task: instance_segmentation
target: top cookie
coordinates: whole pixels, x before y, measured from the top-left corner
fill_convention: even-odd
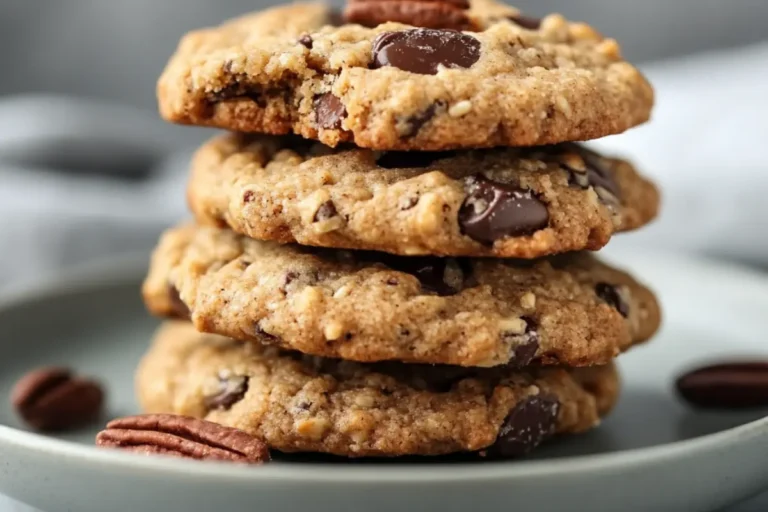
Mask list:
[[[621,58],[617,41],[604,38],[586,24],[569,22],[559,15],[550,15],[541,20],[524,19],[516,9],[487,0],[474,0],[464,10],[459,0],[415,2],[367,2],[358,0],[347,8],[348,19],[372,25],[385,18],[403,21],[413,12],[412,24],[387,22],[369,28],[355,23],[342,24],[332,9],[321,4],[298,4],[274,8],[186,35],[159,81],[158,91],[161,114],[170,121],[242,131],[281,134],[293,132],[333,146],[348,140],[362,147],[384,150],[433,150],[499,146],[527,146],[597,138],[622,132],[649,119],[654,91],[638,70]],[[415,28],[416,24],[442,28]]]

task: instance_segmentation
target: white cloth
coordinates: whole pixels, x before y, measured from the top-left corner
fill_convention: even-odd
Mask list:
[[[185,172],[191,149],[186,150],[179,139],[164,135],[164,125],[153,114],[131,108],[49,96],[22,96],[0,100],[0,248],[0,287],[14,279],[36,278],[66,266],[121,253],[149,251],[162,228],[185,216],[184,189]]]
[[[80,100],[40,96],[25,96],[0,99],[0,248],[0,284],[77,262],[123,252],[149,250],[161,228],[185,217],[184,186],[187,163],[191,150],[150,112]],[[645,244],[768,263],[768,238],[763,236],[768,210],[768,161],[763,150],[768,132],[768,44],[760,45],[647,66],[645,70],[657,89],[658,103],[652,124],[594,143],[598,148],[628,155],[661,186],[664,196],[662,216],[652,227],[630,236],[616,237],[613,243],[628,245]]]
[[[149,251],[161,229],[186,216],[183,191],[188,158],[191,153],[151,114],[127,108],[56,97],[25,96],[0,100],[0,287],[14,279],[35,277],[77,262],[129,251]],[[768,44],[649,66],[645,70],[657,88],[658,102],[653,124],[595,143],[599,148],[626,154],[659,183],[664,193],[663,215],[653,227],[632,236],[619,237],[612,243],[654,245],[679,250],[700,252],[768,264],[768,238],[764,236],[768,211],[768,158],[763,150],[768,143]],[[738,507],[738,511],[765,510],[768,495]],[[0,497],[0,511],[26,512],[32,510]],[[92,172],[72,172],[76,169],[88,169]]]
[[[661,187],[663,199],[661,216],[650,228],[614,239],[617,244],[646,244],[737,259],[762,265],[768,264],[768,237],[764,236],[768,223],[768,75],[768,43],[759,45],[655,64],[644,69],[657,91],[657,105],[651,123],[618,136],[609,137],[594,143],[595,147],[629,156],[643,172],[653,178]]]

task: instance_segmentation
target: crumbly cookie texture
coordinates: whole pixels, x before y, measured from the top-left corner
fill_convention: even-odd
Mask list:
[[[606,244],[614,232],[634,229],[652,220],[658,212],[659,195],[654,185],[639,176],[628,162],[603,157],[576,144],[523,149],[492,149],[456,152],[382,152],[353,148],[331,148],[294,137],[232,134],[218,137],[201,148],[195,157],[187,199],[199,223],[227,227],[253,238],[327,247],[374,250],[404,255],[486,256],[528,258],[583,249],[597,250]]]
[[[242,430],[263,439],[270,448],[286,452],[320,452],[352,457],[370,456],[433,455],[483,450],[489,456],[511,457],[526,453],[551,435],[582,432],[596,426],[617,400],[620,381],[613,365],[578,369],[538,368],[522,371],[507,368],[475,369],[390,363],[369,365],[307,356],[257,344],[242,343],[216,335],[200,334],[186,322],[170,322],[163,326],[137,372],[136,385],[140,403],[146,412],[178,414],[200,418]]]
[[[650,337],[660,324],[659,307],[652,293],[626,274],[603,264],[586,252],[539,260],[466,259],[392,256],[385,253],[323,249],[258,241],[213,227],[182,226],[165,233],[156,249],[143,291],[146,304],[154,314],[189,317],[198,330],[241,339],[268,343],[314,355],[367,362],[391,360],[466,366],[526,365],[533,361],[580,366],[606,363],[621,351]]]
[[[474,29],[463,32],[388,22],[370,28],[353,23],[339,25],[338,15],[328,6],[313,3],[280,6],[185,35],[160,79],[157,90],[162,117],[174,122],[224,128],[235,131],[277,134],[296,133],[332,146],[350,141],[361,147],[384,150],[431,150],[501,146],[524,146],[592,139],[619,133],[648,120],[653,103],[653,89],[637,69],[622,59],[617,41],[603,37],[586,24],[570,22],[555,13],[535,22],[521,16],[518,10],[489,0],[473,0],[466,14]]]

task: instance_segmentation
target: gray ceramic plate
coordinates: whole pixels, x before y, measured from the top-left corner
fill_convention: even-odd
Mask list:
[[[92,448],[96,428],[53,438],[26,432],[5,401],[0,407],[0,491],[45,510],[82,512],[256,510],[315,511],[508,510],[714,510],[768,487],[768,423],[761,410],[747,413],[719,413],[692,411],[676,400],[670,386],[675,373],[724,353],[731,356],[766,354],[765,335],[768,330],[768,278],[747,271],[694,260],[622,253],[616,259],[639,274],[660,294],[666,310],[665,326],[656,341],[621,358],[626,391],[617,409],[595,433],[553,442],[528,460],[479,463],[447,460],[379,463],[306,460],[281,461],[258,468],[142,457]],[[144,312],[137,293],[145,257],[77,273],[69,273],[65,279],[0,299],[0,393],[6,395],[17,376],[39,364],[66,364],[109,383],[109,417],[137,412],[132,391],[132,372],[156,324]]]

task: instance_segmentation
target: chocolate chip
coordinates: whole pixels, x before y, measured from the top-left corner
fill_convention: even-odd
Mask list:
[[[205,397],[204,400],[205,405],[209,410],[216,409],[228,410],[233,405],[241,400],[244,396],[248,389],[249,377],[240,375],[232,375],[227,371],[221,371],[218,376],[218,389],[215,394]]]
[[[453,295],[461,291],[471,279],[471,266],[466,260],[453,258],[444,258],[424,256],[405,257],[379,253],[371,253],[363,251],[355,252],[361,260],[381,263],[395,270],[413,275],[419,280],[425,290],[443,296]]]
[[[337,211],[334,204],[331,200],[329,200],[320,205],[313,218],[313,222],[316,222],[328,220],[338,215]]]
[[[312,403],[307,401],[300,401],[296,406],[297,409],[304,411],[308,411],[311,409]]]
[[[542,20],[537,18],[530,17],[520,14],[512,16],[508,16],[510,20],[521,27],[530,30],[538,30],[541,26]]]
[[[244,192],[243,197],[243,203],[248,203],[252,202],[255,196],[254,192],[249,190],[248,190]]]
[[[400,134],[401,137],[406,138],[416,135],[423,125],[432,119],[436,114],[438,107],[444,107],[444,102],[436,102],[420,113],[409,117],[404,122],[404,128]]]
[[[548,226],[549,215],[546,205],[537,198],[531,191],[493,181],[480,174],[467,178],[465,187],[468,195],[459,211],[458,218],[462,233],[479,242],[491,243],[503,237],[529,235]]]
[[[522,455],[529,452],[547,438],[554,434],[561,404],[553,397],[539,395],[530,397],[517,404],[506,417],[501,427],[496,441],[489,451],[490,453],[504,457],[513,457]]]
[[[253,324],[255,336],[259,338],[262,343],[266,344],[270,344],[277,341],[279,338],[265,331],[258,321]]]
[[[337,97],[330,93],[325,93],[314,97],[314,108],[316,115],[316,122],[319,127],[327,129],[337,129],[341,128],[341,122],[347,115],[345,107]]]
[[[534,320],[528,317],[521,318],[526,322],[526,327],[525,332],[521,334],[507,333],[502,333],[505,339],[512,347],[512,353],[508,365],[512,367],[519,368],[529,365],[534,358],[539,348],[539,335],[536,329],[537,326]]]
[[[297,273],[292,271],[288,271],[285,276],[283,288],[287,287],[292,282],[298,277]]]
[[[175,286],[168,284],[168,295],[171,305],[172,315],[178,318],[185,319],[189,319],[191,315],[191,312],[187,305],[181,300],[178,289]]]
[[[408,198],[404,197],[400,199],[399,203],[401,211],[405,211],[413,208],[419,201],[419,196],[413,197]]]
[[[413,267],[408,270],[418,279],[425,288],[442,296],[446,296],[455,294],[457,290],[446,283],[444,278],[446,266],[446,260],[437,258],[419,258],[420,261],[414,263]]]
[[[695,406],[707,408],[732,409],[768,406],[768,362],[749,362],[745,361],[711,365],[696,369],[679,377],[676,382],[676,388],[681,397]]]
[[[624,292],[619,287],[604,282],[600,282],[595,285],[595,290],[597,294],[601,299],[614,308],[624,317],[628,317],[629,313],[629,305],[623,296]]]
[[[384,32],[377,37],[373,44],[372,62],[371,67],[375,69],[387,66],[392,66],[408,72],[420,74],[436,74],[441,65],[448,68],[469,68],[480,58],[480,42],[472,36],[453,30],[415,29],[398,32]]]
[[[619,187],[612,175],[605,167],[602,162],[601,156],[593,152],[578,144],[568,144],[564,146],[567,150],[577,152],[584,162],[586,169],[581,171],[566,164],[561,164],[570,174],[569,182],[572,186],[576,186],[585,189],[591,186],[594,187],[599,198],[604,202],[611,204],[618,203],[621,196]]]
[[[454,152],[405,151],[390,151],[385,153],[376,160],[376,164],[381,167],[388,169],[405,168],[422,168],[427,167],[439,159],[448,158],[453,156]]]
[[[285,275],[283,283],[279,290],[286,295],[289,291],[296,291],[306,286],[311,286],[317,282],[319,278],[318,274],[316,270],[307,270],[305,271],[288,271]]]
[[[304,34],[299,38],[298,42],[304,46],[308,49],[312,49],[313,45],[313,41],[312,37],[308,34]]]

